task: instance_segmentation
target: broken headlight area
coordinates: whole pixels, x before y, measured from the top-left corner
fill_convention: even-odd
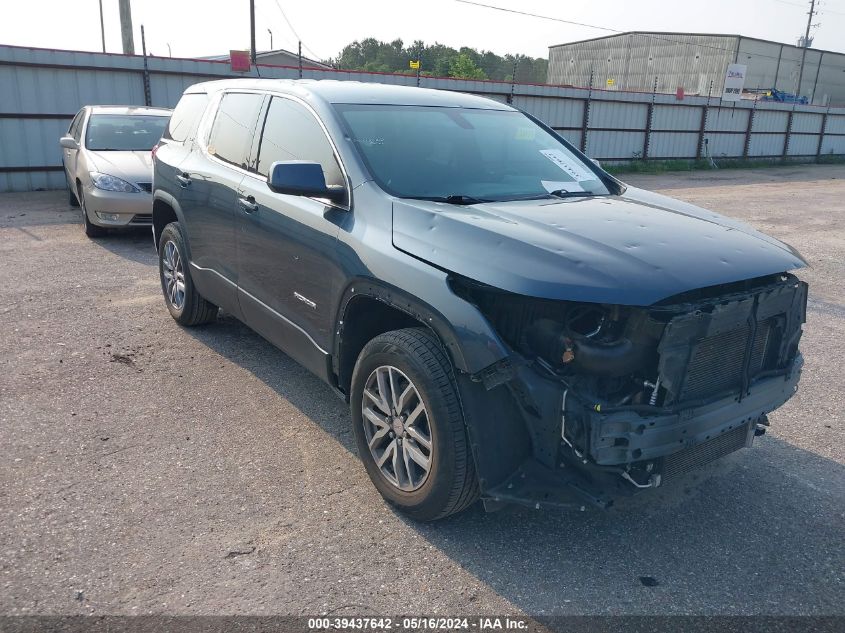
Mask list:
[[[591,304],[524,297],[462,279],[452,281],[455,291],[478,307],[513,352],[507,386],[519,408],[532,444],[533,459],[552,469],[575,467],[594,483],[605,482],[610,475],[630,490],[653,486],[751,443],[754,435],[763,432],[767,413],[784,403],[795,391],[802,361],[797,348],[806,311],[807,285],[788,273],[684,293],[647,307]]]

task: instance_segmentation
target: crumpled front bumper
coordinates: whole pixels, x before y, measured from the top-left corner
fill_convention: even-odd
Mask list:
[[[803,359],[799,353],[787,374],[763,379],[750,386],[744,397],[730,395],[704,405],[680,410],[668,415],[645,415],[632,411],[604,413],[589,411],[591,434],[591,456],[597,465],[617,465],[663,457],[711,440],[740,426],[745,426],[785,403],[797,390]]]
[[[553,461],[536,454],[524,461],[505,481],[485,491],[483,497],[488,508],[503,503],[515,503],[537,507],[571,507],[583,509],[587,504],[605,508],[611,505],[614,497],[629,495],[641,488],[659,485],[665,472],[675,475],[705,464],[752,443],[757,425],[770,412],[784,404],[797,390],[803,359],[799,352],[787,373],[756,380],[742,398],[736,394],[669,414],[648,414],[634,410],[598,411],[572,398],[567,399],[557,422],[558,457]],[[561,439],[567,418],[575,415],[587,416],[591,425],[591,447],[587,454],[579,453]],[[544,426],[552,426],[551,421],[546,418]],[[636,465],[641,475],[629,467]]]

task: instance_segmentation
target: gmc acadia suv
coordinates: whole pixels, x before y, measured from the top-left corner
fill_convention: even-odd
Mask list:
[[[797,388],[802,360],[797,348],[805,316],[807,285],[786,271],[807,265],[795,250],[738,222],[681,202],[624,185],[535,118],[507,105],[476,96],[443,91],[350,82],[241,79],[196,84],[185,92],[155,153],[153,223],[165,303],[176,322],[189,327],[215,320],[218,307],[237,317],[337,390],[350,403],[356,444],[369,476],[385,499],[420,521],[457,513],[481,497],[489,509],[508,502],[565,507],[608,506],[615,496],[653,487],[750,443],[768,424],[766,414],[787,401]]]

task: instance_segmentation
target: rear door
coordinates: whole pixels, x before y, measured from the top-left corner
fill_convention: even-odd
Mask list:
[[[182,193],[182,182],[175,177],[181,174],[179,167],[188,155],[197,148],[197,135],[200,122],[209,102],[209,95],[204,92],[184,94],[171,115],[166,128],[158,145],[155,155],[154,167],[156,171],[154,175],[156,189],[161,189],[178,199]]]
[[[324,375],[324,350],[328,350],[332,325],[332,298],[336,288],[340,268],[337,263],[337,243],[338,225],[348,211],[347,205],[336,205],[326,200],[273,193],[265,183],[269,167],[274,161],[305,160],[321,163],[327,184],[348,188],[346,180],[331,142],[315,114],[302,103],[282,96],[274,96],[267,107],[256,149],[256,164],[240,185],[238,217],[239,294],[241,307],[248,322],[301,363],[319,375]]]
[[[199,147],[187,153],[176,169],[175,177],[179,184],[178,198],[184,217],[191,255],[192,274],[196,280],[198,288],[208,299],[229,310],[237,305],[236,292],[238,269],[235,232],[236,228],[237,190],[246,173],[248,156],[256,123],[264,98],[263,94],[246,92],[227,92],[221,96],[206,144],[200,139]]]

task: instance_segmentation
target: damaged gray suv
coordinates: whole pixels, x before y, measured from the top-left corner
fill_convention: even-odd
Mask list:
[[[807,265],[795,250],[736,221],[666,197],[630,187],[609,175],[543,123],[509,106],[480,97],[441,91],[350,82],[242,79],[198,84],[186,90],[154,155],[153,227],[165,305],[178,323],[190,327],[214,321],[219,307],[238,318],[332,386],[349,403],[358,452],[373,482],[385,499],[418,520],[432,520],[460,511],[481,497],[488,509],[510,501],[537,507],[607,507],[615,497],[670,483],[690,470],[750,444],[768,426],[767,416],[796,392],[802,361],[798,346],[805,318],[807,286],[788,272]]]

